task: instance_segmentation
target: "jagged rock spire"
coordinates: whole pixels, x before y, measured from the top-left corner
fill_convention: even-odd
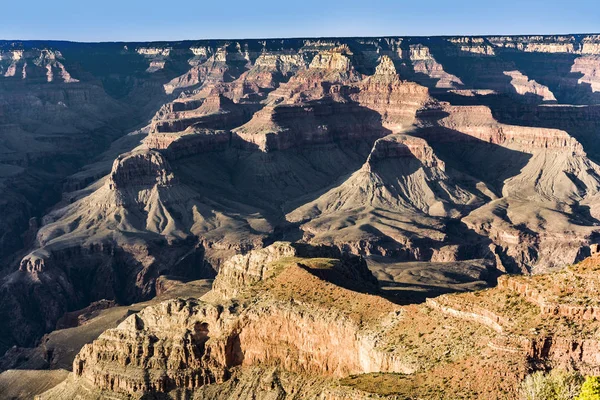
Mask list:
[[[376,67],[375,74],[378,75],[396,75],[397,73],[396,69],[390,57],[386,55],[384,55],[380,57],[380,62],[378,66]]]

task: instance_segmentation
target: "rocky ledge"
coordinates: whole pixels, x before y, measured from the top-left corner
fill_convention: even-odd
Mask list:
[[[375,280],[359,257],[345,255],[333,248],[277,243],[245,256],[236,256],[222,266],[213,290],[202,299],[178,299],[151,306],[128,318],[115,329],[108,330],[91,344],[85,346],[74,361],[73,370],[76,377],[84,380],[96,388],[124,394],[137,395],[150,392],[169,392],[176,389],[197,389],[205,385],[226,382],[234,372],[235,367],[280,366],[286,371],[336,377],[376,371],[409,372],[413,368],[398,357],[384,351],[386,340],[376,333],[400,316],[396,306],[376,296],[350,291],[342,286],[376,290]]]

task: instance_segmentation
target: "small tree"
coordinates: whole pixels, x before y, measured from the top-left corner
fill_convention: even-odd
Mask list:
[[[578,373],[565,371],[560,369],[555,369],[546,374],[540,371],[528,375],[521,384],[519,392],[519,396],[521,400],[574,400],[579,392],[583,379]]]
[[[582,386],[581,391],[577,399],[578,400],[600,400],[600,376],[587,376]]]
[[[546,377],[542,371],[537,371],[527,376],[521,384],[519,392],[519,396],[521,400],[547,400],[550,393],[549,388],[548,382]]]
[[[576,399],[584,380],[580,374],[576,372],[566,372],[562,370],[552,370],[551,372],[554,389],[556,396],[555,398],[560,400],[565,399]]]

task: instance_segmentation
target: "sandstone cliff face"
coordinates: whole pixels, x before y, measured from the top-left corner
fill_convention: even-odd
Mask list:
[[[170,56],[173,50],[171,47],[148,47],[145,46],[141,47],[137,47],[135,50],[136,53],[141,55],[148,60],[149,64],[148,69],[147,67],[146,72],[150,73],[154,73],[165,69],[166,64],[169,60],[169,56]]]
[[[581,49],[581,54],[589,54],[598,55],[600,51],[600,35],[586,35],[581,41],[582,46]]]
[[[374,371],[391,371],[404,372],[410,369],[400,358],[382,351],[384,339],[370,329],[363,330],[355,314],[348,314],[342,309],[333,313],[318,303],[322,290],[334,285],[323,281],[315,275],[347,277],[359,285],[361,277],[373,279],[363,262],[355,257],[343,256],[334,268],[339,269],[332,275],[327,275],[327,267],[320,266],[324,259],[303,259],[302,255],[318,256],[341,255],[336,249],[293,245],[288,243],[276,243],[271,246],[243,257],[236,256],[223,266],[217,280],[216,291],[208,295],[209,302],[177,299],[151,306],[124,321],[116,329],[108,330],[91,344],[85,346],[74,361],[74,373],[78,380],[89,383],[96,389],[137,396],[149,392],[167,392],[177,389],[199,389],[206,385],[226,382],[235,372],[235,367],[274,366],[293,373],[335,377]],[[310,285],[309,292],[291,292],[299,297],[299,302],[289,301],[284,292],[257,289],[262,285],[269,284],[272,277],[280,281],[274,284]],[[223,301],[221,293],[240,298],[252,293],[253,301],[237,300],[231,302]],[[369,295],[355,293],[355,302],[368,301]],[[338,287],[333,295],[353,295],[350,291]],[[383,313],[395,309],[392,305],[384,301]],[[315,268],[289,260],[304,260]],[[392,312],[390,322],[394,320],[396,314]],[[368,320],[362,320],[363,329]]]
[[[435,155],[432,148],[428,146],[425,140],[407,135],[391,135],[387,137],[379,140],[375,144],[370,154],[365,166],[370,167],[379,161],[391,158],[409,158],[413,157],[420,161],[424,166],[429,167],[438,168],[444,172],[445,167],[444,162]]]
[[[495,55],[495,51],[485,38],[479,37],[462,37],[458,38],[452,38],[448,39],[449,42],[455,45],[455,48],[449,48],[450,54],[454,55],[471,57],[478,56],[491,56]]]
[[[93,383],[96,387],[124,393],[167,392],[177,387],[186,388],[193,388],[211,383],[220,383],[227,378],[226,367],[233,366],[237,363],[234,344],[219,339],[222,324],[227,324],[227,312],[216,307],[205,306],[192,302],[177,300],[161,304],[156,308],[148,308],[119,325],[117,329],[107,331],[91,345],[86,345],[74,360],[74,373]]]
[[[584,56],[575,59],[574,63],[571,69],[571,72],[580,73],[584,75],[580,78],[579,77],[578,83],[583,84],[589,84],[592,91],[596,92],[600,91],[600,56]]]
[[[159,396],[177,398],[184,394],[193,398],[266,398],[270,396],[330,399],[377,398],[377,394],[367,394],[364,390],[384,394],[408,395],[412,393],[453,393],[475,399],[483,389],[494,400],[513,395],[518,383],[531,367],[546,365],[575,367],[583,373],[597,373],[599,366],[597,340],[593,338],[594,322],[591,330],[581,329],[574,314],[554,319],[529,301],[530,289],[522,291],[519,282],[551,292],[555,289],[549,282],[565,288],[588,283],[573,276],[578,275],[594,277],[597,270],[597,257],[567,271],[525,278],[505,277],[498,287],[481,292],[441,296],[422,305],[396,306],[375,296],[340,288],[341,271],[360,284],[356,274],[365,268],[348,256],[343,260],[327,258],[303,258],[301,254],[325,257],[339,253],[333,248],[315,248],[287,243],[277,243],[260,251],[232,258],[220,271],[221,289],[210,293],[202,299],[170,300],[147,308],[104,333],[92,343],[85,346],[76,359],[72,376],[62,384],[42,395],[42,399],[65,399],[76,393],[84,393],[82,398]],[[238,290],[233,299],[223,299],[222,294],[228,293],[229,283]],[[573,292],[573,298],[584,299],[579,292]],[[462,376],[472,378],[467,384]],[[458,373],[461,379],[451,379]]]
[[[420,44],[415,45],[410,45],[408,56],[416,73],[423,74],[428,76],[435,81],[435,88],[459,88],[464,86],[463,82],[457,77],[444,71],[443,66],[437,62],[433,56],[432,56],[428,47]]]
[[[543,101],[557,101],[554,95],[547,87],[529,79],[518,71],[506,71],[503,73],[511,78],[511,84],[519,95],[526,95],[530,94],[541,97]]]
[[[413,123],[416,110],[429,98],[426,89],[413,83],[404,82],[399,79],[391,59],[387,56],[382,56],[374,75],[359,81],[361,77],[354,69],[347,54],[349,49],[342,47],[315,56],[308,70],[297,74],[269,95],[269,105],[255,114],[250,122],[234,130],[235,135],[245,141],[255,145],[262,150],[281,150],[293,147],[343,141],[372,140],[385,135],[386,130],[401,131],[408,129]],[[303,125],[291,122],[301,120]]]
[[[562,53],[572,53],[576,51],[575,36],[555,36],[551,37],[537,36],[522,36],[520,37],[493,37],[488,40],[496,46],[514,49],[526,52]]]
[[[402,81],[396,71],[390,58],[382,55],[374,75],[368,77],[358,84],[358,92],[350,94],[350,99],[367,108],[375,111],[380,115],[383,127],[393,132],[398,133],[408,131],[415,123],[416,111],[429,101],[429,94],[425,87],[411,82]]]
[[[597,195],[597,166],[587,158],[582,145],[565,131],[554,129],[544,129],[501,124],[494,120],[489,109],[479,106],[450,107],[442,105],[438,116],[424,114],[420,120],[425,123],[420,134],[431,143],[442,143],[471,141],[479,148],[478,152],[492,154],[504,147],[513,150],[517,153],[507,152],[504,157],[510,157],[521,165],[507,176],[501,177],[500,185],[502,198],[473,211],[465,220],[469,226],[493,240],[500,247],[496,250],[518,262],[508,268],[520,265],[535,269],[535,265],[555,266],[575,262],[580,255],[580,249],[590,245],[596,228],[583,223],[563,231],[566,221],[561,217],[563,210],[574,210],[581,204],[593,203]],[[555,223],[551,227],[543,223],[551,216]],[[485,181],[493,182],[494,177],[480,175]],[[464,149],[456,148],[457,154],[464,154]],[[504,167],[509,172],[510,168],[506,163]],[[518,162],[519,154],[524,158]],[[532,201],[538,205],[532,207]],[[426,113],[433,113],[432,108]]]
[[[339,46],[316,53],[306,70],[301,70],[269,95],[269,103],[274,104],[291,104],[321,99],[331,89],[335,95],[336,85],[341,85],[356,82],[363,77],[356,69],[352,62],[352,53],[347,46]]]
[[[492,37],[488,38],[493,45],[504,48],[514,49],[525,52],[556,53],[595,54],[598,52],[598,44],[599,40],[598,35],[586,35],[581,37],[577,37],[572,35],[567,35],[563,36],[524,36]]]
[[[583,154],[583,149],[580,143],[566,132],[556,129],[543,129],[502,124],[495,120],[489,107],[483,106],[451,106],[447,104],[441,104],[437,107],[432,107],[420,113],[420,123],[422,128],[432,132],[427,134],[428,139],[432,141],[468,141],[472,140],[521,149],[565,149],[574,153]],[[442,133],[444,129],[460,132],[463,135],[450,135]]]
[[[0,49],[0,77],[25,80],[38,80],[45,79],[48,83],[57,81],[65,83],[75,83],[80,81],[72,77],[64,65],[60,60],[64,59],[60,51],[46,48],[38,49],[34,49],[25,50],[19,49],[6,51]]]

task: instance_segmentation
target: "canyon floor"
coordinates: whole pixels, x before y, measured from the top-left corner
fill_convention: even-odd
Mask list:
[[[0,342],[0,398],[82,399],[153,398],[199,399],[516,398],[519,384],[529,372],[559,368],[591,375],[600,373],[595,289],[600,231],[600,35],[425,37],[235,40],[136,43],[0,42]]]

